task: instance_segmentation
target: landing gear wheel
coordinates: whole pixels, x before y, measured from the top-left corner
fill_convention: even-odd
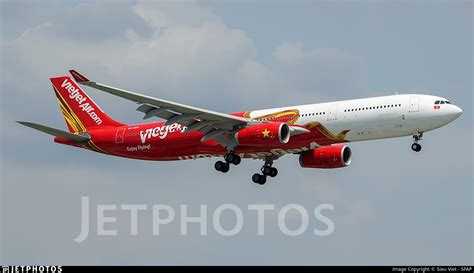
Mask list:
[[[230,167],[228,163],[221,161],[217,161],[215,164],[215,169],[218,171],[225,173],[229,171]]]
[[[226,155],[225,156],[224,158],[227,163],[231,163],[235,165],[239,165],[241,162],[241,157],[238,155],[231,153],[230,153]]]
[[[233,153],[229,153],[225,155],[224,158],[227,163],[232,163],[234,159],[235,155]]]
[[[269,175],[271,177],[276,177],[278,174],[278,170],[276,168],[272,167]]]
[[[272,171],[273,168],[270,166],[263,166],[262,171],[263,175],[267,176],[270,175],[271,175]]]
[[[223,169],[222,168],[221,172],[226,173],[230,170],[230,165],[227,163],[225,163]]]
[[[411,147],[412,150],[416,152],[420,152],[422,148],[422,147],[421,145],[417,143],[413,143]]]
[[[237,165],[239,165],[241,162],[241,157],[237,155],[234,155],[234,157],[232,161],[232,164]]]
[[[215,168],[217,171],[221,171],[223,168],[225,164],[225,163],[221,161],[217,161],[215,164]]]
[[[252,177],[252,181],[255,183],[262,185],[264,185],[266,182],[266,176],[264,175],[260,175],[262,174],[255,173]]]

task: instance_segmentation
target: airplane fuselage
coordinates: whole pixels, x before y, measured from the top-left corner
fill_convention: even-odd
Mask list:
[[[272,155],[294,154],[313,149],[317,147],[340,143],[377,139],[410,136],[418,132],[427,132],[445,125],[457,118],[463,111],[443,98],[429,95],[405,94],[304,105],[235,113],[231,115],[262,121],[283,122],[308,129],[309,133],[292,136],[286,144],[279,144],[275,146],[237,146],[234,152],[244,158],[262,158]],[[57,137],[56,142],[82,147],[99,152],[129,158],[149,160],[183,160],[225,155],[227,150],[214,140],[201,141],[204,134],[198,131],[186,132],[186,127],[176,123],[167,126],[163,121],[117,127],[102,127],[87,131],[91,138],[90,144],[82,145]],[[435,104],[436,101],[443,101],[443,104]]]

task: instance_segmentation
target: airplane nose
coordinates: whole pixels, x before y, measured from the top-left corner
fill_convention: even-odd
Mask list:
[[[457,106],[454,106],[453,104],[453,109],[451,114],[453,117],[453,119],[455,119],[459,117],[462,113],[463,112],[461,108]]]

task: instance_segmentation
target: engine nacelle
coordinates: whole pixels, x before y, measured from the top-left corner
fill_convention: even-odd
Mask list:
[[[288,143],[290,136],[290,129],[288,124],[279,122],[272,122],[252,126],[245,128],[239,131],[235,134],[235,138],[238,144],[244,146],[268,146]]]
[[[304,168],[339,168],[348,166],[351,162],[351,155],[352,153],[349,147],[339,145],[341,146],[326,146],[315,148],[314,150],[308,151],[302,153],[299,158],[300,166]]]

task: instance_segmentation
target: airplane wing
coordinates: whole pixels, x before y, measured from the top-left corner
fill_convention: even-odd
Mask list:
[[[182,104],[169,101],[148,96],[98,83],[90,80],[74,70],[69,71],[77,83],[91,87],[123,98],[140,104],[137,110],[145,114],[143,119],[147,119],[155,116],[167,120],[165,124],[169,125],[174,123],[178,123],[188,127],[186,132],[198,130],[205,134],[201,141],[205,141],[210,139],[214,139],[220,143],[226,141],[222,139],[222,133],[232,134],[250,125],[264,123],[264,122],[212,111]],[[309,130],[295,126],[290,126],[293,135],[309,132]]]

